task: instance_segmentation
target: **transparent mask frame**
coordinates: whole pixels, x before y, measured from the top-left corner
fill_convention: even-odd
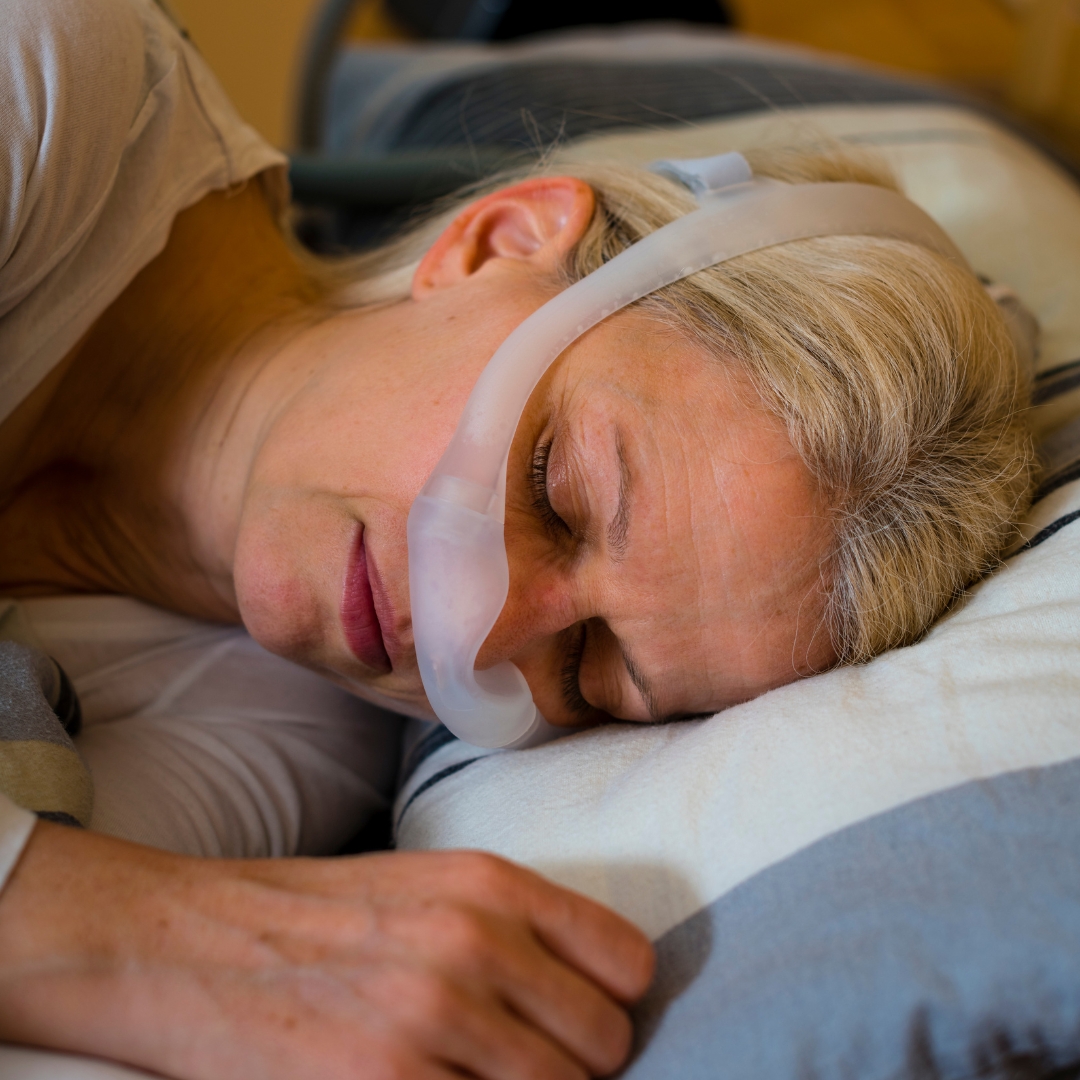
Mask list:
[[[407,528],[411,615],[418,665],[428,700],[439,719],[459,738],[476,746],[524,748],[568,732],[545,721],[520,670],[509,660],[478,671],[475,658],[506,604],[511,579],[504,535],[506,471],[512,441],[530,395],[553,362],[576,340],[609,316],[666,285],[743,254],[796,240],[833,235],[863,235],[896,238],[925,246],[966,267],[966,261],[946,234],[924,211],[898,193],[873,185],[853,183],[790,184],[755,177],[741,154],[729,153],[709,158],[655,162],[650,168],[681,182],[698,197],[699,208],[645,237],[526,317],[499,347],[477,380],[452,439],[411,508]]]

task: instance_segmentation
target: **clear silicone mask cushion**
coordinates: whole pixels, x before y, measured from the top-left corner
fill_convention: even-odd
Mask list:
[[[428,700],[440,720],[461,740],[483,747],[524,747],[567,731],[547,724],[535,706],[525,677],[509,660],[484,670],[475,670],[476,657],[505,604],[509,588],[509,569],[504,537],[506,470],[512,440],[528,399],[547,369],[578,337],[615,312],[666,285],[743,254],[796,240],[833,235],[864,235],[896,238],[922,245],[966,266],[963,256],[929,216],[903,196],[878,186],[848,183],[789,184],[754,177],[745,158],[733,152],[706,159],[657,162],[651,168],[683,183],[697,196],[700,208],[648,235],[544,305],[511,332],[481,373],[450,443],[410,510],[407,531],[412,623],[419,668]]]

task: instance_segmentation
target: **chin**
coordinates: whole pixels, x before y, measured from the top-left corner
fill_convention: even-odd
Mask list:
[[[415,692],[404,690],[397,692],[391,689],[383,690],[364,680],[324,669],[322,673],[335,683],[361,699],[400,715],[430,722],[439,722],[437,717],[421,691],[418,696]]]
[[[308,620],[298,619],[292,611],[288,617],[283,617],[275,610],[261,604],[249,604],[241,600],[239,607],[242,621],[246,629],[253,639],[266,650],[291,661],[310,667],[320,666],[319,659],[321,634]]]

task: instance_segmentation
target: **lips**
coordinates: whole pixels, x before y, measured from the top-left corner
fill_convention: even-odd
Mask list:
[[[361,525],[351,549],[346,574],[341,616],[346,641],[353,654],[366,666],[380,673],[390,673],[392,666],[384,641],[371,586],[371,575],[364,540],[364,530]]]

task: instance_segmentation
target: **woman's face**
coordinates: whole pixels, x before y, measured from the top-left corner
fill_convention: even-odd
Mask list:
[[[534,392],[516,432],[507,473],[506,540],[511,579],[508,601],[477,659],[481,668],[509,658],[524,672],[541,712],[554,723],[583,723],[605,714],[637,721],[712,712],[832,663],[832,650],[822,629],[820,567],[830,543],[825,508],[780,422],[768,414],[738,369],[638,310],[614,315],[567,349]],[[241,614],[253,635],[271,650],[324,671],[363,695],[410,713],[429,715],[414,655],[408,592],[406,522],[410,505],[447,444],[478,373],[507,334],[555,292],[550,270],[591,208],[591,192],[575,181],[554,196],[546,187],[459,231],[421,265],[412,299],[383,309],[341,313],[303,335],[280,360],[277,386],[289,386],[263,424],[243,490],[233,573]]]

